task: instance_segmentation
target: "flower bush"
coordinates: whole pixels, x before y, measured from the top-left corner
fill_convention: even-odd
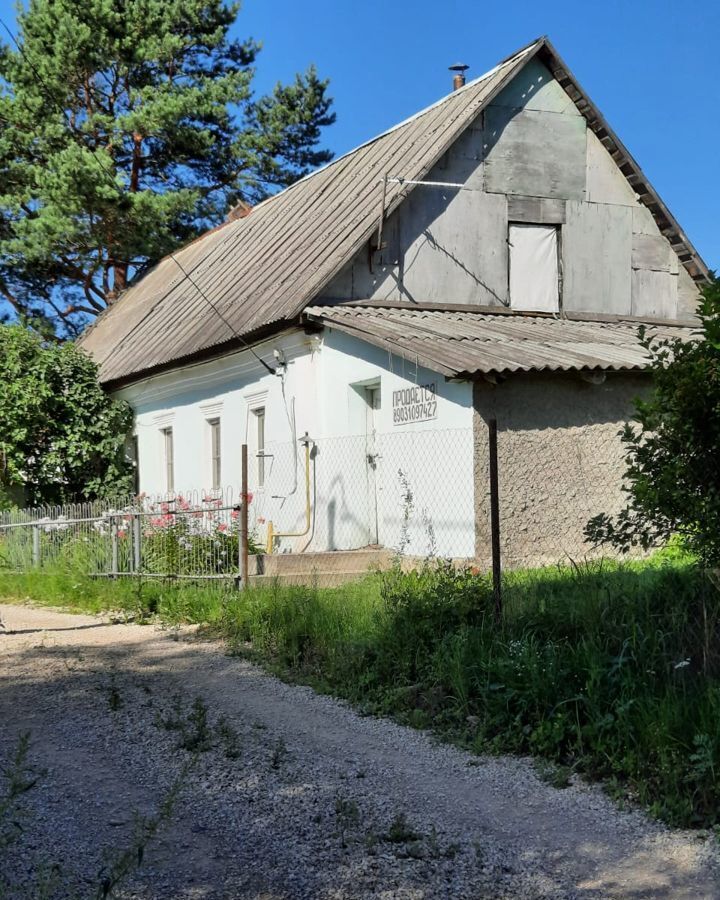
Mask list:
[[[193,506],[180,494],[175,500],[152,504],[143,520],[143,568],[151,572],[180,575],[225,575],[238,573],[239,565],[239,508],[228,509],[220,498],[204,497],[202,506]],[[248,543],[250,554],[258,554],[261,550],[254,536],[249,534]],[[252,495],[248,494],[248,503],[252,502]]]

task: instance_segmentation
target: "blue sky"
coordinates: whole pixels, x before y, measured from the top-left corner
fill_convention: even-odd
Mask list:
[[[716,36],[720,33],[720,4],[715,0],[691,0],[683,5],[675,0],[603,0],[594,3],[512,0],[485,4],[470,0],[363,0],[317,0],[312,4],[289,0],[245,0],[236,26],[238,35],[256,37],[265,45],[258,61],[256,87],[262,93],[314,61],[321,74],[331,78],[338,123],[327,132],[326,144],[339,154],[400,121],[449,91],[448,65],[459,60],[470,65],[469,77],[475,77],[540,34],[547,34],[585,89],[637,160],[710,267],[720,269],[720,114],[720,53]],[[14,3],[0,0],[0,13],[6,21],[14,23]]]

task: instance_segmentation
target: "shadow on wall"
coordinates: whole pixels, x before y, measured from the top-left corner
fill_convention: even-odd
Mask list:
[[[642,374],[615,373],[609,372],[600,383],[593,383],[584,379],[579,373],[559,373],[511,375],[499,385],[482,382],[475,382],[473,395],[476,414],[486,423],[492,417],[497,417],[498,431],[525,431],[581,427],[595,425],[617,424],[618,429],[634,416],[634,400],[646,394],[650,388],[649,376]],[[563,351],[558,348],[559,358]]]
[[[486,193],[483,182],[484,158],[497,143],[520,109],[502,109],[493,130],[488,135],[476,124],[471,126],[427,176],[428,181],[465,185],[464,189],[415,186],[396,211],[388,218],[383,230],[384,248],[368,257],[367,249],[362,250],[328,290],[328,298],[356,300],[372,297],[388,301],[464,303],[486,305],[507,304],[507,210],[504,193]]]

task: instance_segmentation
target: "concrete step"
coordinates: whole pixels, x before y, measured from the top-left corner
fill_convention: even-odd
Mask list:
[[[345,571],[353,573],[389,568],[392,563],[392,552],[385,549],[363,548],[356,550],[298,553],[259,554],[250,557],[250,574],[260,576],[283,576],[296,574],[305,575],[314,571],[325,573],[341,573]]]
[[[370,570],[366,569],[351,571],[313,571],[308,569],[308,571],[270,575],[250,575],[250,582],[251,586],[258,586],[278,584],[283,586],[298,585],[326,588],[333,587],[355,581],[359,581],[368,576]]]

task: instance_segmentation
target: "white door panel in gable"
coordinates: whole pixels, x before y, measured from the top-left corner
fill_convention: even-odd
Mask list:
[[[559,307],[558,259],[557,228],[553,226],[518,224],[510,224],[509,229],[510,267],[510,290],[511,308],[523,310],[557,312]]]

